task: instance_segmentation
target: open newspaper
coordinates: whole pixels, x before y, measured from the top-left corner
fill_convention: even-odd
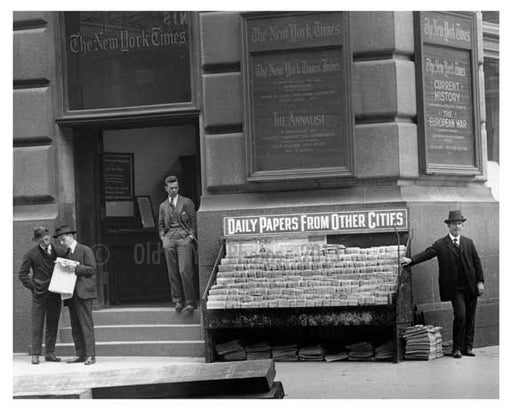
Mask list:
[[[79,262],[72,260],[58,257],[56,260],[52,276],[49,287],[49,291],[51,292],[60,294],[62,300],[70,299],[72,297],[77,277],[74,271]]]

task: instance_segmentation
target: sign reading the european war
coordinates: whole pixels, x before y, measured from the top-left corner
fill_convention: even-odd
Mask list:
[[[278,16],[248,17],[245,24],[245,48],[247,52],[244,69],[247,111],[246,116],[249,135],[250,179],[271,175],[283,177],[302,177],[312,170],[330,169],[340,173],[347,172],[350,166],[349,139],[346,114],[347,100],[345,79],[346,67],[344,52],[344,30],[342,13],[331,13],[295,14]]]
[[[419,20],[422,45],[421,50],[422,96],[422,109],[425,157],[426,162],[425,166],[427,173],[475,173],[477,166],[475,147],[478,140],[479,132],[475,122],[477,115],[474,85],[473,52],[474,34],[472,17],[453,13],[421,12]]]

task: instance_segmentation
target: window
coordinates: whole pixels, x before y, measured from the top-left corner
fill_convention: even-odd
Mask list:
[[[70,110],[85,110],[180,103],[191,101],[190,49],[189,16],[188,12],[64,12],[64,20],[68,105]]]

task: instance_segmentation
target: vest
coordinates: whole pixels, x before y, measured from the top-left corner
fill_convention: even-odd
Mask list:
[[[464,270],[462,261],[461,250],[461,246],[459,245],[457,249],[458,253],[457,262],[457,288],[464,289],[468,287],[467,280]]]
[[[179,215],[176,211],[176,207],[172,207],[171,205],[170,222],[170,229],[182,228],[179,222]]]

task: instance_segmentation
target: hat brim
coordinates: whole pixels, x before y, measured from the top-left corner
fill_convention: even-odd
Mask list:
[[[467,220],[464,218],[462,219],[448,219],[444,221],[447,224],[453,222],[464,222]]]
[[[78,232],[74,230],[68,230],[70,231],[59,232],[58,234],[54,235],[53,234],[53,238],[55,238],[55,239],[59,237],[60,236],[67,234],[75,234]]]

